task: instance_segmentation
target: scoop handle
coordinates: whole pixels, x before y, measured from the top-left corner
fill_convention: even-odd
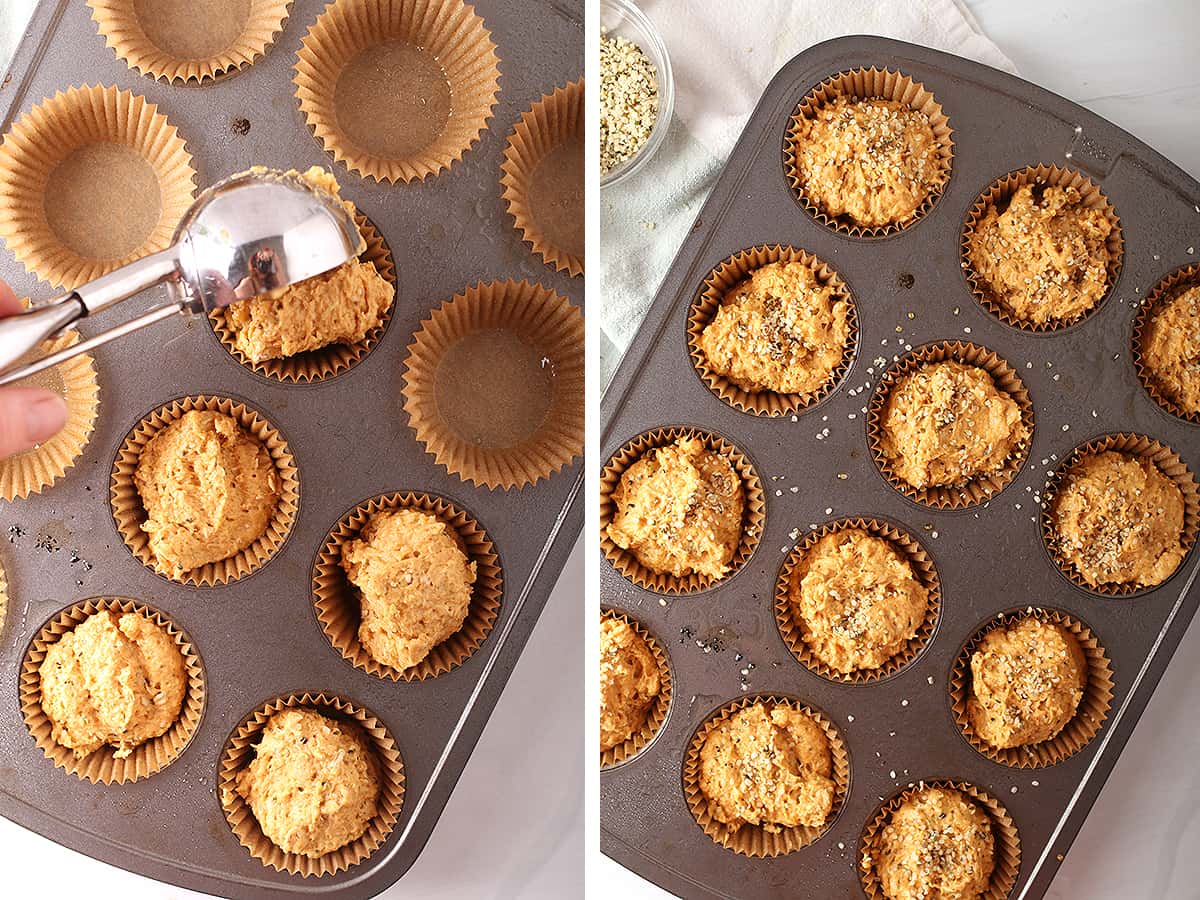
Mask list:
[[[0,373],[15,366],[38,348],[42,343],[85,315],[86,310],[79,296],[73,292],[55,299],[47,304],[0,320]]]

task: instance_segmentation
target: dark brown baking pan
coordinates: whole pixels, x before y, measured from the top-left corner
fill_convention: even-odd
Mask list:
[[[784,896],[863,897],[858,865],[860,835],[883,800],[924,779],[970,783],[1003,803],[1021,836],[1021,860],[1011,898],[1042,898],[1200,602],[1195,550],[1166,583],[1130,598],[1106,597],[1079,589],[1060,573],[1042,545],[1039,502],[1053,469],[1078,445],[1108,432],[1142,432],[1171,447],[1194,472],[1200,465],[1200,428],[1161,409],[1139,382],[1130,347],[1137,306],[1166,274],[1195,261],[1193,246],[1200,184],[1132,136],[1063,98],[988,67],[913,45],[872,37],[847,37],[813,47],[786,64],[769,85],[660,288],[656,300],[602,401],[601,462],[633,436],[655,427],[686,426],[715,432],[743,450],[760,472],[767,501],[766,531],[755,553],[737,573],[705,592],[673,598],[639,588],[601,559],[601,602],[640,621],[665,643],[674,676],[672,708],[656,741],[633,760],[601,773],[602,847],[607,854],[666,889],[687,897],[760,898]],[[777,243],[803,248],[835,267],[858,303],[859,348],[847,374],[828,398],[789,417],[750,416],[715,397],[696,372],[688,353],[688,311],[714,265],[746,248]],[[784,144],[792,112],[811,89],[838,72],[869,66],[897,69],[929,88],[949,118],[955,143],[952,175],[931,211],[908,229],[879,238],[847,236],[822,224],[794,199],[785,176]],[[1015,479],[984,504],[953,511],[916,504],[892,488],[877,469],[868,447],[866,410],[884,369],[909,350],[942,339],[972,342],[995,352],[1016,370],[1037,408],[1031,450]],[[890,677],[863,684],[841,684],[822,678],[795,661],[775,624],[774,583],[786,555],[807,530],[843,516],[890,520],[921,540],[942,581],[942,615],[930,643],[914,661]],[[745,693],[790,695],[827,713],[844,735],[851,764],[849,794],[838,817],[821,837],[799,851],[773,859],[751,859],[719,847],[696,825],[683,794],[681,769],[692,734],[713,711]],[[1118,214],[1126,243],[1119,278],[1093,315],[1069,327],[1043,335],[1009,326],[974,300],[960,263],[960,238],[973,203],[998,177],[1036,163],[1072,167],[1098,184]],[[964,642],[999,613],[1024,605],[1055,607],[1087,623],[1110,655],[1114,683],[1111,713],[1089,745],[1058,764],[1030,772],[1000,765],[972,748],[955,723],[947,684]]]
[[[581,458],[536,485],[513,491],[480,489],[447,473],[417,442],[402,407],[402,376],[410,337],[434,307],[480,281],[528,278],[581,305],[584,280],[553,271],[524,246],[501,199],[505,139],[525,109],[544,94],[582,75],[583,4],[574,0],[472,0],[496,44],[502,72],[500,95],[487,130],[459,162],[423,181],[391,186],[353,175],[323,150],[301,116],[291,77],[302,38],[325,7],[325,0],[293,0],[286,25],[265,56],[241,72],[201,85],[172,85],[137,74],[106,46],[83,0],[43,0],[0,88],[0,132],[45,97],[75,84],[110,84],[145,96],[177,127],[194,159],[199,189],[256,164],[285,168],[326,167],[384,237],[394,256],[400,287],[391,321],[378,343],[357,366],[319,383],[287,384],[258,375],[228,354],[204,318],[165,324],[96,351],[102,405],[92,440],[69,475],[41,494],[0,507],[0,561],[8,576],[9,614],[0,637],[0,814],[78,851],[154,878],[223,897],[374,896],[396,881],[418,857],[460,775],[582,527]],[[181,586],[142,566],[119,538],[108,503],[109,475],[124,436],[144,415],[174,398],[201,393],[233,397],[260,412],[284,435],[299,467],[300,497],[295,525],[274,557],[251,575],[223,586]],[[315,615],[311,586],[313,568],[329,530],[361,501],[396,490],[441,497],[476,518],[493,543],[505,586],[495,624],[470,659],[435,678],[399,683],[357,669],[329,643]],[[209,688],[200,724],[180,757],[152,776],[126,785],[93,785],[56,767],[41,752],[20,716],[17,679],[25,649],[46,621],[76,601],[98,596],[130,597],[160,610],[189,635],[204,666]],[[404,766],[405,795],[397,824],[370,856],[335,874],[304,876],[272,869],[246,851],[226,821],[217,792],[222,748],[244,718],[273,697],[304,691],[338,696],[375,716],[393,737]],[[7,249],[0,251],[0,275],[22,296],[49,298],[53,290],[27,273]],[[85,336],[112,319],[82,323]]]

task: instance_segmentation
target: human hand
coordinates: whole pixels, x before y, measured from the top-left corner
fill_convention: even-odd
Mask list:
[[[64,399],[50,390],[17,386],[0,389],[0,459],[6,458],[45,442],[59,432],[66,423],[67,409]],[[7,283],[0,280],[0,318],[21,313],[23,306]]]

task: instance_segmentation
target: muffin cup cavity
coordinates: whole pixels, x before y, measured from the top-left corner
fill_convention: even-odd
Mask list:
[[[379,325],[354,344],[338,343],[286,357],[255,362],[241,352],[236,345],[237,333],[230,327],[226,310],[220,309],[209,312],[208,319],[218,340],[227,352],[242,365],[263,377],[285,383],[302,384],[323,381],[350,370],[365,358],[380,341],[388,327],[396,302],[394,297]],[[396,270],[390,248],[372,221],[360,212],[355,215],[355,222],[367,247],[358,258],[365,263],[373,263],[377,271],[395,288],[397,284]]]
[[[545,95],[523,114],[510,135],[504,154],[501,183],[507,208],[524,242],[551,267],[572,277],[583,275],[584,263],[582,248],[570,249],[560,246],[562,242],[539,223],[533,193],[540,177],[546,177],[539,170],[542,163],[576,143],[582,150],[584,123],[584,81],[580,79]],[[583,171],[580,167],[575,206],[580,219],[583,214]]]
[[[864,684],[889,678],[916,659],[930,642],[937,628],[941,609],[940,581],[935,566],[923,546],[907,531],[891,523],[872,518],[841,518],[810,531],[789,554],[780,570],[775,587],[775,615],[780,634],[791,652],[798,662],[816,674],[831,681],[856,684]],[[860,529],[875,537],[883,539],[898,551],[909,564],[916,578],[929,593],[926,613],[917,632],[901,651],[876,668],[841,672],[819,659],[803,639],[803,624],[790,596],[796,570],[806,554],[824,537],[851,529]]]
[[[405,777],[403,760],[395,741],[384,723],[368,710],[336,694],[324,692],[299,692],[279,697],[266,703],[242,720],[226,742],[219,765],[217,794],[227,821],[234,834],[251,855],[272,869],[306,877],[330,875],[345,870],[369,857],[387,840],[401,813],[405,790]],[[314,858],[283,851],[264,835],[251,809],[236,789],[236,777],[253,760],[262,731],[274,714],[289,708],[310,709],[328,717],[357,726],[370,743],[377,763],[381,786],[377,813],[360,837],[338,849]]]
[[[981,896],[981,900],[1007,900],[1014,887],[1020,871],[1021,853],[1019,833],[1015,824],[1001,803],[985,791],[969,783],[944,780],[920,781],[895,795],[880,807],[865,828],[859,842],[860,878],[868,900],[886,900],[880,884],[874,861],[880,849],[879,844],[883,828],[887,825],[895,811],[924,788],[937,788],[959,791],[978,804],[991,819],[995,845],[995,867],[988,888]]]
[[[1177,453],[1168,446],[1145,435],[1120,432],[1097,438],[1076,447],[1051,474],[1042,494],[1041,528],[1044,545],[1051,559],[1059,570],[1072,584],[1094,595],[1127,598],[1141,595],[1156,589],[1184,568],[1200,532],[1200,490],[1193,474]],[[1184,559],[1172,575],[1157,585],[1142,586],[1134,584],[1106,583],[1098,587],[1086,581],[1073,563],[1063,556],[1058,547],[1053,517],[1054,499],[1068,473],[1085,458],[1110,450],[1149,460],[1181,490],[1184,501],[1184,528],[1181,540],[1184,551]]]
[[[772,858],[795,852],[811,844],[828,831],[840,815],[849,790],[850,764],[847,750],[840,733],[830,719],[818,709],[786,696],[762,694],[741,697],[724,705],[705,719],[693,735],[684,755],[682,775],[684,798],[696,822],[711,839],[722,847],[752,858]],[[769,832],[763,826],[744,824],[735,830],[711,817],[708,799],[700,788],[700,756],[707,738],[718,725],[740,711],[757,703],[791,707],[808,715],[820,725],[828,740],[832,758],[835,787],[833,806],[826,822],[821,827],[802,826],[782,827],[776,832]]]
[[[382,4],[369,0],[345,0],[327,6],[303,38],[293,78],[301,112],[314,135],[334,158],[361,176],[389,182],[419,180],[446,170],[474,145],[488,127],[499,92],[499,58],[489,30],[474,8],[458,0],[395,0]],[[411,132],[403,141],[393,131],[412,131],[387,125],[364,98],[348,99],[337,94],[341,77],[367,53],[386,53],[390,50],[400,54],[390,64],[421,67],[414,84],[425,78],[444,79],[445,121],[438,130],[435,122],[422,123],[431,136],[422,146],[410,146]],[[363,146],[366,135],[373,147]]]
[[[72,289],[146,255],[169,246],[176,226],[193,201],[196,175],[182,136],[155,105],[127,91],[97,86],[70,87],[39,103],[15,123],[0,146],[0,170],[9,173],[0,188],[0,237],[29,272],[57,287]]]
[[[247,17],[236,34],[229,33],[225,40],[202,29],[186,38],[179,34],[179,23],[170,21],[171,12],[165,10],[154,12],[132,0],[88,0],[93,19],[108,46],[135,71],[167,82],[180,83],[199,83],[233,73],[251,65],[266,53],[284,27],[292,0],[251,0]],[[144,19],[148,10],[152,16],[148,22]]]
[[[72,468],[91,438],[99,404],[99,389],[95,364],[91,355],[84,353],[67,360],[51,369],[21,382],[26,385],[48,388],[63,397],[67,407],[67,423],[54,437],[32,449],[0,461],[0,498],[10,501],[38,493],[52,485]],[[79,343],[79,335],[71,330],[45,342],[39,355],[45,356]]]
[[[609,619],[624,622],[646,643],[656,661],[660,678],[660,691],[648,714],[642,729],[620,744],[601,752],[600,763],[602,769],[612,768],[637,757],[656,737],[663,726],[670,709],[672,690],[672,679],[671,670],[664,647],[641,623],[626,613],[613,609],[602,609],[601,620]]]
[[[757,416],[780,417],[814,406],[829,396],[842,382],[855,356],[858,338],[858,323],[856,305],[848,288],[834,269],[814,255],[794,247],[776,244],[772,246],[760,245],[737,253],[723,261],[709,273],[700,292],[690,306],[687,329],[689,356],[699,376],[712,393],[735,408]],[[700,347],[701,335],[720,310],[725,294],[757,269],[778,262],[797,262],[811,268],[821,285],[834,287],[836,299],[842,299],[848,302],[848,337],[840,362],[823,385],[814,391],[803,393],[782,393],[770,390],[750,391],[732,381],[726,376],[713,371]]]
[[[397,492],[375,497],[357,506],[343,517],[329,533],[314,563],[312,587],[316,615],[324,633],[334,648],[354,666],[372,675],[397,681],[421,681],[439,676],[459,666],[480,647],[492,630],[500,609],[503,593],[502,572],[492,542],[480,524],[468,513],[442,498],[423,493]],[[381,510],[413,509],[433,515],[448,526],[467,557],[476,564],[476,576],[467,617],[458,632],[432,649],[427,657],[415,666],[401,670],[375,660],[359,640],[358,631],[361,618],[361,608],[358,590],[349,580],[341,564],[343,548],[347,542],[356,539],[371,517]]]
[[[1161,390],[1153,373],[1147,366],[1143,356],[1143,344],[1146,329],[1153,315],[1183,292],[1200,284],[1200,265],[1190,265],[1176,270],[1161,280],[1141,305],[1134,320],[1131,345],[1135,370],[1140,382],[1153,401],[1169,414],[1193,424],[1200,425],[1200,413],[1183,409],[1176,401]]]
[[[402,393],[410,427],[437,463],[462,480],[491,489],[523,488],[553,475],[582,454],[584,441],[584,328],[581,310],[547,287],[509,280],[478,284],[442,303],[422,322],[408,347]],[[469,425],[450,421],[455,417],[491,418],[490,429],[511,418],[504,432],[477,439],[462,433]],[[538,422],[522,419],[532,398],[545,398],[546,407]],[[449,363],[467,346],[473,346],[471,357],[457,360],[471,371]],[[443,365],[456,369],[452,385],[440,378]],[[502,374],[512,396],[504,396],[493,377]],[[494,405],[486,410],[481,404],[494,400]],[[489,424],[475,420],[471,426]]]
[[[961,263],[971,294],[980,305],[1006,325],[1035,333],[1058,331],[1083,322],[1099,310],[1112,294],[1122,267],[1124,244],[1120,221],[1110,201],[1090,179],[1073,169],[1056,166],[1036,165],[1012,172],[1000,178],[979,196],[968,212],[961,239]],[[1013,195],[1025,185],[1049,187],[1074,188],[1080,193],[1082,207],[1089,209],[1100,209],[1113,228],[1105,242],[1110,256],[1107,268],[1107,289],[1099,301],[1087,311],[1070,319],[1061,319],[1038,323],[1015,317],[998,302],[986,283],[975,271],[970,259],[970,248],[980,221],[991,207],[1006,208]]]
[[[795,199],[815,220],[828,228],[852,237],[880,238],[900,232],[912,226],[929,212],[943,193],[951,175],[954,151],[953,131],[941,106],[924,85],[899,72],[873,67],[845,71],[831,76],[817,86],[802,99],[793,114],[784,142],[783,153],[784,173]],[[843,216],[831,217],[806,195],[798,170],[796,146],[804,119],[813,119],[821,108],[840,96],[861,99],[878,99],[896,101],[927,116],[937,143],[940,179],[917,210],[907,220],[882,226],[862,226]]]
[[[167,767],[183,753],[197,730],[206,704],[205,674],[198,655],[187,634],[163,613],[142,602],[120,597],[97,597],[78,602],[54,615],[37,633],[26,650],[19,675],[19,703],[25,723],[36,744],[55,766],[94,784],[124,784],[147,778]],[[100,612],[110,612],[117,616],[133,612],[144,616],[166,630],[183,656],[187,678],[186,690],[178,718],[165,733],[135,747],[127,757],[117,758],[113,747],[106,745],[86,756],[77,757],[71,749],[56,742],[52,736],[52,724],[42,707],[40,668],[49,648],[91,616]]]
[[[262,414],[240,402],[224,396],[196,395],[169,402],[143,418],[125,438],[114,461],[110,481],[110,503],[117,530],[134,557],[149,569],[164,577],[182,584],[201,586],[223,585],[247,576],[266,564],[278,552],[290,534],[299,509],[299,476],[296,462],[286,441]],[[233,418],[242,429],[258,439],[273,460],[280,483],[279,498],[266,530],[249,546],[230,557],[189,570],[178,576],[155,557],[149,546],[149,540],[141,526],[148,517],[133,479],[142,451],[154,436],[192,410],[217,412]]]
[[[867,437],[872,457],[877,467],[889,485],[915,503],[936,509],[963,509],[989,501],[1014,480],[1026,461],[1034,433],[1034,408],[1028,392],[1016,371],[1003,358],[983,347],[963,341],[940,341],[916,348],[891,365],[880,380],[869,404],[867,418]],[[899,477],[892,463],[883,451],[883,422],[888,398],[898,381],[928,365],[945,361],[954,361],[984,369],[991,375],[997,389],[1008,395],[1018,406],[1029,436],[1017,446],[999,471],[972,479],[959,485],[916,488]]]
[[[648,431],[630,440],[612,455],[601,472],[600,499],[600,524],[601,548],[605,557],[619,573],[639,587],[656,593],[676,595],[694,593],[723,582],[737,573],[752,556],[760,541],[766,520],[766,501],[760,476],[749,458],[737,447],[718,434],[684,426],[675,426]],[[680,438],[699,439],[708,450],[726,457],[743,482],[745,499],[741,539],[730,563],[730,572],[719,580],[693,572],[685,576],[656,572],[642,564],[634,553],[618,546],[606,533],[615,513],[613,495],[625,471],[636,462],[655,449],[670,445]]]
[[[1106,719],[1113,697],[1113,672],[1105,650],[1089,627],[1077,618],[1056,609],[1030,607],[1000,615],[975,633],[963,647],[951,670],[949,690],[954,720],[964,737],[973,748],[996,763],[1013,768],[1031,769],[1048,767],[1063,761],[1087,746],[1099,731]],[[981,738],[974,730],[967,709],[972,684],[971,657],[985,636],[998,628],[1009,628],[1028,618],[1062,626],[1076,638],[1087,661],[1087,678],[1082,698],[1075,714],[1058,735],[1041,743],[1010,748],[996,748]]]

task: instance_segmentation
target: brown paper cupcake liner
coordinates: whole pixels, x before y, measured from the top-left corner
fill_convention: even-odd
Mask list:
[[[661,730],[670,708],[672,692],[672,678],[671,671],[663,645],[638,621],[627,614],[614,609],[602,609],[601,619],[612,619],[626,623],[648,646],[657,664],[660,678],[660,693],[649,711],[643,728],[624,742],[600,753],[600,764],[602,769],[615,767],[636,757],[651,744]]]
[[[188,635],[164,614],[142,602],[118,597],[99,597],[80,601],[59,612],[44,625],[27,648],[20,671],[19,700],[24,720],[37,745],[55,766],[92,783],[123,784],[146,778],[162,770],[182,754],[198,728],[206,703],[206,682],[201,663]],[[84,757],[77,757],[71,749],[57,743],[52,736],[52,724],[42,707],[40,668],[50,647],[92,615],[104,611],[119,615],[132,612],[141,614],[165,629],[175,642],[183,657],[187,675],[187,685],[179,717],[165,733],[134,748],[128,757],[116,758],[114,748],[107,745]]]
[[[809,532],[789,554],[780,570],[775,589],[775,614],[780,633],[796,660],[819,676],[835,682],[862,684],[889,678],[916,659],[930,642],[938,624],[941,606],[940,580],[933,562],[922,545],[908,532],[888,522],[858,517],[837,519]],[[877,668],[841,672],[819,659],[803,638],[803,622],[791,599],[791,590],[796,571],[806,555],[823,537],[850,529],[859,529],[887,541],[900,552],[909,563],[915,576],[928,591],[928,603],[926,615],[917,632],[902,650]]]
[[[821,259],[803,250],[777,244],[772,246],[761,245],[740,252],[726,259],[711,271],[690,308],[687,329],[689,353],[694,367],[705,384],[717,397],[741,411],[760,416],[780,417],[815,405],[830,395],[842,381],[852,362],[857,348],[858,326],[856,305],[849,290],[836,271]],[[781,393],[769,390],[750,391],[711,369],[699,343],[703,332],[716,315],[727,292],[757,269],[776,262],[799,262],[811,268],[821,284],[833,286],[838,296],[848,301],[848,339],[840,362],[826,383],[816,390],[805,393]]]
[[[1200,265],[1190,265],[1176,270],[1162,279],[1141,305],[1134,320],[1131,345],[1135,370],[1141,383],[1154,402],[1171,415],[1200,426],[1200,413],[1187,410],[1180,406],[1173,397],[1162,391],[1153,373],[1146,365],[1143,354],[1144,331],[1152,316],[1162,306],[1174,300],[1180,293],[1200,284]]]
[[[116,88],[96,86],[73,87],[41,102],[16,122],[0,146],[0,171],[7,173],[0,185],[0,237],[29,272],[50,283],[70,290],[170,244],[176,225],[192,203],[196,177],[191,158],[177,129],[145,98]],[[78,195],[77,203],[89,202],[86,192],[77,192],[78,182],[49,184],[62,163],[89,147],[111,149],[114,145],[132,150],[151,167],[159,189],[157,220],[146,235],[121,234],[120,224],[131,220],[129,209],[91,210],[83,220],[108,212],[109,234],[127,238],[111,246],[111,252],[96,255],[100,248],[77,249],[51,225],[45,204],[48,196],[67,198]],[[95,182],[128,175],[92,165],[85,174]],[[138,241],[132,250],[123,249],[133,240]],[[145,219],[153,218],[153,211],[144,212]],[[65,208],[59,213],[69,219]]]
[[[827,832],[840,815],[848,793],[850,777],[849,757],[841,734],[825,714],[813,707],[786,696],[761,694],[741,697],[728,703],[709,716],[696,731],[685,753],[682,774],[684,798],[696,822],[706,834],[722,847],[752,858],[771,858],[795,852],[811,844]],[[700,756],[706,740],[716,726],[736,713],[756,703],[795,708],[811,717],[820,725],[828,740],[832,756],[835,791],[833,806],[827,821],[820,827],[802,826],[782,827],[776,832],[769,832],[762,826],[746,824],[734,829],[714,819],[710,812],[708,799],[700,788]]]
[[[930,211],[943,193],[951,174],[954,151],[953,131],[940,105],[924,85],[899,72],[871,67],[841,72],[826,79],[803,98],[794,113],[784,142],[783,155],[785,175],[795,198],[818,222],[836,231],[855,237],[876,238],[899,232],[912,226]],[[839,96],[896,101],[928,116],[938,147],[941,180],[932,189],[923,204],[907,220],[883,226],[861,226],[843,216],[831,217],[806,195],[797,168],[795,148],[803,120],[814,118],[821,107]]]
[[[1119,432],[1097,438],[1076,447],[1051,474],[1042,494],[1041,526],[1044,545],[1051,559],[1063,575],[1074,585],[1092,594],[1109,597],[1133,597],[1150,591],[1161,585],[1140,586],[1133,584],[1107,583],[1098,587],[1087,582],[1074,565],[1061,554],[1058,548],[1052,513],[1056,494],[1066,476],[1083,458],[1110,450],[1149,460],[1181,489],[1185,503],[1184,530],[1181,537],[1185,561],[1190,555],[1200,530],[1200,492],[1193,474],[1179,456],[1167,445],[1142,434]],[[1175,573],[1184,567],[1182,560]]]
[[[645,432],[630,440],[611,456],[601,473],[600,498],[600,531],[602,552],[616,571],[639,587],[658,593],[675,595],[693,593],[704,590],[733,576],[746,564],[758,546],[765,527],[766,501],[760,477],[752,462],[739,448],[717,434],[690,427],[674,426]],[[741,540],[731,561],[729,573],[718,580],[695,572],[680,577],[654,571],[642,564],[634,553],[618,546],[606,533],[616,511],[612,495],[626,470],[649,452],[674,443],[678,438],[698,438],[709,451],[725,456],[742,479],[745,499]]]
[[[440,173],[462,157],[487,129],[499,92],[499,59],[489,31],[475,9],[459,0],[391,0],[382,4],[375,0],[340,0],[327,6],[303,39],[295,69],[296,97],[308,126],[327,151],[354,172],[378,181],[409,182]],[[341,73],[363,50],[397,42],[421,49],[440,65],[450,86],[453,103],[442,132],[425,148],[390,158],[373,153],[357,144],[347,133],[339,119],[335,95]]]
[[[584,325],[580,309],[546,287],[509,280],[478,284],[442,303],[422,322],[408,348],[402,393],[410,427],[437,463],[466,482],[491,489],[524,487],[550,477],[582,454],[584,442]],[[469,335],[505,331],[542,353],[542,369],[549,368],[553,379],[550,404],[541,424],[513,446],[485,446],[459,435],[440,412],[435,382],[439,365],[448,351]]]
[[[316,614],[323,631],[335,649],[354,666],[372,675],[397,681],[420,681],[438,676],[459,666],[479,648],[490,633],[498,615],[503,595],[502,572],[492,542],[480,524],[468,513],[442,498],[422,493],[407,492],[381,495],[359,505],[341,518],[328,535],[314,563],[312,586]],[[361,606],[357,588],[349,581],[341,564],[343,546],[356,538],[373,515],[380,510],[413,509],[434,515],[450,527],[464,552],[476,565],[476,577],[467,618],[458,632],[434,648],[426,658],[416,665],[402,670],[375,660],[359,640],[358,631],[361,619]]]
[[[986,348],[963,341],[943,341],[923,345],[904,355],[885,372],[871,398],[867,419],[868,442],[875,464],[890,485],[913,502],[937,509],[961,509],[987,502],[1013,481],[1025,463],[1032,441],[1034,426],[1034,408],[1028,393],[1018,374],[1005,360]],[[978,477],[960,485],[917,488],[900,479],[882,447],[882,425],[888,397],[899,380],[925,366],[943,361],[954,361],[983,368],[991,375],[997,388],[1010,396],[1017,404],[1029,436],[1015,448],[1002,469],[992,474]]]
[[[1091,180],[1074,170],[1057,166],[1037,165],[1012,172],[999,179],[980,195],[968,213],[961,239],[961,263],[970,291],[979,304],[1007,325],[1027,331],[1041,333],[1057,331],[1082,322],[1095,313],[1111,296],[1122,266],[1124,242],[1119,219],[1109,200]],[[1110,254],[1110,260],[1107,268],[1108,286],[1104,296],[1089,310],[1072,318],[1036,323],[1015,317],[998,302],[984,280],[975,272],[970,260],[969,250],[978,223],[992,206],[1006,207],[1016,191],[1027,184],[1078,189],[1084,208],[1100,208],[1112,226],[1106,244]]]
[[[960,791],[978,804],[991,818],[995,845],[995,866],[989,886],[981,896],[981,900],[1006,900],[1012,892],[1020,872],[1021,852],[1019,833],[1015,824],[1001,803],[985,791],[969,783],[946,780],[923,781],[900,792],[880,807],[866,826],[860,840],[860,878],[868,900],[886,900],[880,884],[874,861],[878,850],[877,843],[885,826],[899,807],[924,788],[940,788]]]
[[[197,395],[171,401],[143,418],[125,438],[114,459],[110,484],[111,509],[118,532],[135,558],[152,571],[177,583],[200,586],[223,585],[247,576],[264,565],[275,555],[291,533],[299,508],[299,477],[296,462],[285,439],[260,413],[229,397],[206,395]],[[232,417],[246,431],[260,441],[274,462],[281,486],[276,508],[264,534],[246,548],[231,557],[189,570],[177,576],[170,567],[160,562],[150,549],[148,537],[141,527],[148,517],[133,478],[142,452],[150,440],[164,428],[191,410],[214,411]]]
[[[219,341],[229,354],[240,363],[263,377],[282,382],[299,384],[326,380],[349,370],[363,360],[380,341],[390,322],[395,303],[395,298],[385,312],[380,325],[368,332],[361,340],[351,344],[339,343],[287,357],[254,362],[236,347],[236,332],[230,327],[225,309],[208,312],[208,318]],[[358,257],[363,263],[373,263],[380,274],[395,287],[397,283],[394,261],[389,247],[373,222],[360,212],[356,212],[355,221],[367,247]]]
[[[169,82],[201,82],[235,72],[251,65],[266,53],[284,27],[292,0],[250,0],[247,18],[239,33],[224,47],[201,54],[191,47],[180,46],[175,35],[175,48],[161,45],[172,43],[172,37],[162,33],[172,31],[172,23],[163,23],[158,17],[168,13],[155,13],[135,0],[88,0],[93,19],[108,46],[136,72]],[[151,11],[151,20],[144,18]]]
[[[573,277],[583,274],[584,264],[582,253],[571,252],[556,245],[554,238],[539,225],[532,210],[530,194],[532,183],[540,165],[552,151],[573,139],[582,143],[584,135],[584,83],[582,79],[556,89],[552,94],[545,95],[524,113],[509,137],[504,156],[501,183],[507,208],[523,238],[548,265]],[[579,183],[579,214],[582,218],[583,171]]]
[[[368,710],[333,693],[319,692],[298,692],[279,697],[263,705],[244,719],[230,736],[223,750],[218,773],[218,796],[230,828],[250,854],[272,869],[306,877],[335,874],[367,859],[387,840],[400,815],[405,792],[405,777],[403,759],[392,736],[384,723]],[[253,760],[262,731],[273,714],[289,708],[310,709],[360,729],[372,747],[379,771],[381,786],[378,811],[360,837],[338,849],[314,858],[283,851],[264,835],[251,809],[236,789],[236,776]]]
[[[62,477],[75,463],[87,445],[91,437],[99,403],[99,389],[93,357],[85,353],[67,360],[51,369],[21,381],[21,385],[48,388],[63,397],[67,406],[67,419],[63,429],[50,439],[37,447],[0,461],[0,498],[9,501],[39,493]],[[76,344],[80,340],[77,333],[70,331],[44,342],[39,358]]]
[[[1028,769],[1048,767],[1063,761],[1088,745],[1104,724],[1113,696],[1113,672],[1104,649],[1087,625],[1067,613],[1053,609],[1031,607],[1002,614],[978,631],[963,647],[951,671],[949,689],[954,719],[964,737],[973,748],[993,761],[1005,766]],[[997,628],[1009,628],[1030,617],[1064,627],[1074,635],[1084,653],[1087,663],[1087,681],[1076,714],[1058,735],[1040,743],[1012,748],[996,748],[981,738],[973,728],[967,709],[972,684],[971,657],[985,636]]]

